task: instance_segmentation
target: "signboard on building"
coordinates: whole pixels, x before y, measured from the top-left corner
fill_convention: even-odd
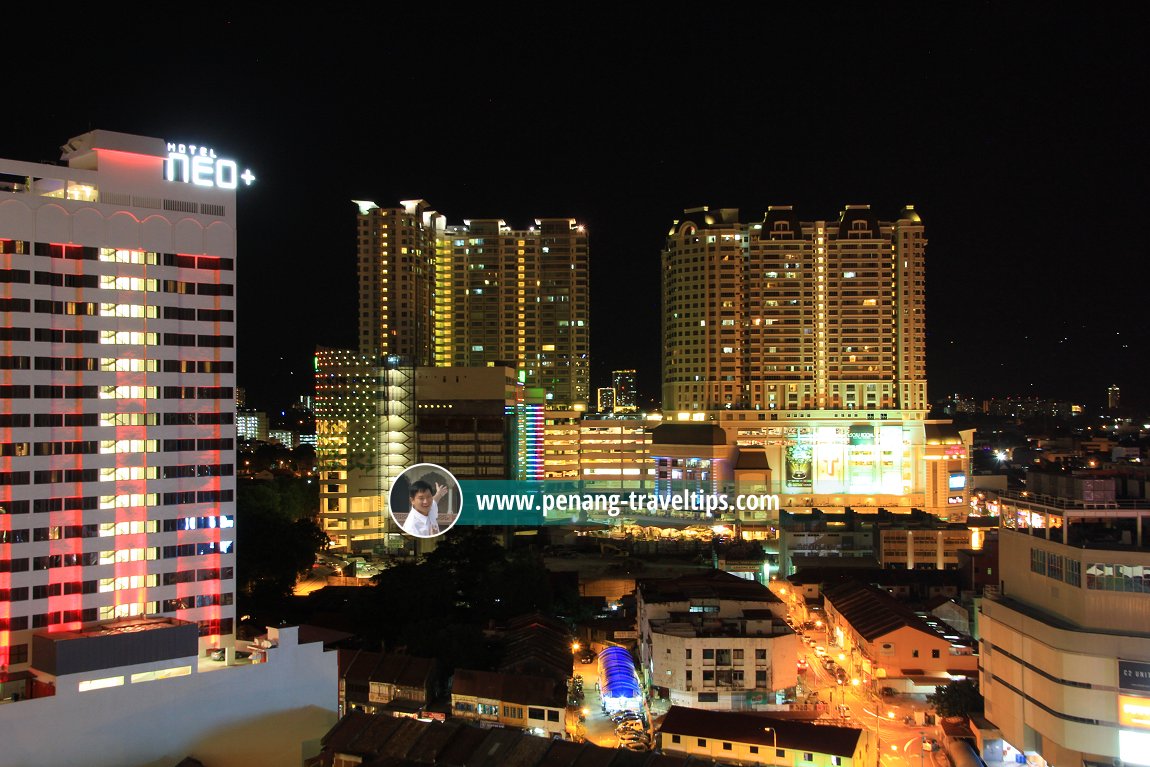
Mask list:
[[[1119,660],[1119,689],[1150,693],[1150,663]]]
[[[164,178],[168,181],[187,183],[204,187],[227,189],[236,189],[242,180],[249,187],[256,177],[247,168],[241,173],[235,160],[219,158],[212,148],[190,144],[167,142],[168,155],[164,168]]]
[[[1124,695],[1119,695],[1118,699],[1119,705],[1119,723],[1124,726],[1150,730],[1150,699]]]

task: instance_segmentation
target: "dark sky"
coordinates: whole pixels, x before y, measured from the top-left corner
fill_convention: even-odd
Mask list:
[[[42,41],[8,50],[0,157],[56,161],[60,143],[88,129],[103,128],[207,145],[253,169],[260,180],[239,195],[239,377],[255,404],[268,407],[308,390],[313,346],[356,344],[354,200],[426,199],[450,219],[498,216],[520,226],[539,216],[570,215],[587,223],[591,237],[593,386],[604,385],[611,367],[638,366],[641,391],[658,394],[658,260],[665,232],[685,206],[739,207],[750,220],[771,204],[794,204],[804,219],[834,219],[845,203],[867,203],[891,217],[907,202],[919,209],[927,230],[928,373],[932,400],[949,393],[1060,397],[1100,406],[1108,384],[1120,384],[1125,402],[1147,405],[1147,243],[1139,227],[1147,215],[1147,18],[1140,8],[1093,3],[1061,16],[1048,5],[1003,3],[830,5],[787,10],[768,4],[507,4],[453,14],[430,5],[358,4],[354,11],[274,20],[257,12],[211,11],[211,3],[133,23],[111,15],[66,18],[55,11],[15,38]]]

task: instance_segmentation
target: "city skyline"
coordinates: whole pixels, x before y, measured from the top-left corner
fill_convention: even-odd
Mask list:
[[[438,57],[424,56],[425,42],[395,31],[416,24],[414,10],[398,10],[386,19],[386,36],[357,14],[310,19],[306,38],[295,22],[205,14],[198,60],[233,74],[226,89],[205,76],[169,82],[170,72],[195,72],[187,46],[162,47],[153,72],[137,72],[140,87],[95,89],[61,102],[58,87],[76,74],[70,61],[47,58],[12,85],[12,102],[40,122],[35,132],[14,121],[0,128],[5,157],[57,161],[55,142],[96,127],[209,145],[252,168],[258,181],[240,195],[238,237],[246,262],[236,267],[248,322],[239,323],[237,376],[256,404],[270,405],[309,391],[314,346],[355,347],[355,199],[428,199],[440,209],[507,219],[516,228],[540,216],[570,216],[586,222],[591,252],[591,389],[609,385],[611,369],[636,368],[643,398],[652,399],[659,384],[658,257],[667,229],[684,208],[707,205],[761,214],[771,205],[793,205],[800,217],[828,216],[847,204],[868,204],[885,214],[912,203],[928,224],[927,371],[932,402],[951,392],[1068,398],[1101,408],[1110,384],[1121,386],[1124,404],[1146,404],[1142,355],[1147,329],[1139,293],[1146,274],[1136,241],[1124,232],[1141,210],[1145,150],[1124,104],[1145,85],[1144,18],[1085,16],[984,7],[956,15],[937,10],[895,15],[850,8],[827,18],[813,10],[754,12],[736,19],[695,19],[693,35],[682,35],[678,15],[632,8],[613,11],[612,23],[553,13],[513,24],[465,13],[437,32]],[[61,30],[61,47],[78,46],[112,27],[97,19],[83,29]],[[166,26],[137,24],[114,32],[153,40]],[[347,60],[326,62],[319,52],[339,44]],[[378,103],[363,96],[374,80],[386,83]],[[471,42],[481,28],[490,34],[477,55]],[[279,40],[300,39],[302,56]],[[819,28],[816,42],[796,30]]]

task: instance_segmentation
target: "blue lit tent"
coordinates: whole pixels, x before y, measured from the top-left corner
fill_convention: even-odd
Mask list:
[[[642,706],[642,691],[633,660],[629,652],[621,647],[611,646],[602,651],[598,657],[600,693],[604,709],[609,713],[623,709],[640,710]]]

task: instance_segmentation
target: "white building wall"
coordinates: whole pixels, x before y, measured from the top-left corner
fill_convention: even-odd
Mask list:
[[[0,503],[12,517],[5,529],[28,531],[3,545],[0,590],[22,596],[0,604],[11,633],[0,629],[0,659],[12,668],[25,666],[22,650],[35,630],[67,628],[128,615],[162,613],[201,624],[205,646],[227,643],[234,621],[235,360],[235,191],[165,180],[163,140],[98,131],[73,139],[69,146],[83,146],[70,167],[0,160],[0,173],[25,181],[7,186],[0,208],[0,267],[7,275],[0,287],[0,325],[11,331],[1,354],[11,358],[0,374],[0,410],[11,420],[0,442],[20,446],[4,463]],[[77,593],[37,592],[61,583],[84,583],[89,589]],[[166,583],[165,578],[190,571],[218,575]],[[57,423],[39,423],[36,419],[55,416]]]
[[[728,636],[686,637],[656,631],[651,634],[652,685],[668,688],[672,704],[698,708],[712,708],[735,710],[775,701],[767,694],[796,685],[799,638],[793,634],[777,636]],[[703,658],[705,650],[732,650],[732,662],[726,665],[717,665],[715,658]],[[719,671],[743,671],[743,682],[720,686],[717,682]],[[719,701],[699,703],[698,692],[718,693]],[[765,682],[758,684],[756,672],[765,672]],[[717,679],[705,680],[705,672],[715,672]],[[742,650],[742,659],[734,658],[734,650]],[[765,657],[756,659],[756,650],[763,650]],[[690,682],[685,677],[689,669],[692,675]],[[692,655],[687,659],[687,649]],[[747,695],[756,692],[761,695]]]
[[[279,647],[270,650],[268,663],[221,667],[189,676],[80,693],[63,689],[58,696],[22,701],[0,707],[0,767],[75,767],[123,767],[127,765],[170,767],[189,755],[212,767],[280,767],[300,764],[304,757],[318,752],[318,740],[337,722],[338,688],[338,653],[324,652],[321,643],[297,645],[297,628],[279,629]]]

